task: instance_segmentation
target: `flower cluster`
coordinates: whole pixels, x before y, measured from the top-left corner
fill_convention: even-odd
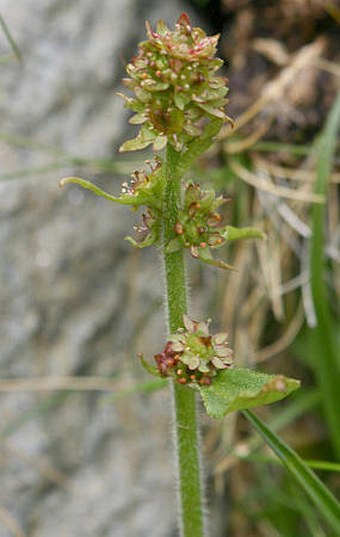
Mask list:
[[[221,227],[222,215],[216,211],[219,207],[229,200],[221,196],[216,197],[214,190],[203,190],[198,183],[189,182],[185,188],[183,206],[180,210],[178,216],[178,220],[175,226],[175,231],[182,246],[190,248],[191,252],[194,257],[198,257],[198,248],[215,247],[222,245],[225,240],[220,232],[223,228]]]
[[[120,199],[125,201],[126,204],[137,206],[137,207],[143,205],[160,210],[162,209],[163,193],[164,185],[162,167],[162,162],[159,157],[155,157],[154,162],[150,161],[146,161],[146,163],[149,167],[149,171],[144,170],[135,170],[131,176],[130,183],[126,182],[122,183],[122,195]]]
[[[159,240],[160,234],[160,225],[159,221],[152,211],[148,207],[142,214],[141,221],[139,224],[132,226],[136,234],[136,240],[128,235],[125,239],[131,243],[134,247],[139,248],[144,248],[150,246],[154,244]]]
[[[151,171],[137,170],[131,175],[130,183],[126,182],[122,183],[122,194],[121,199],[131,200],[136,209],[141,206],[147,206],[142,215],[142,222],[134,227],[136,234],[136,240],[130,237],[126,237],[128,241],[138,248],[143,248],[151,245],[158,241],[160,234],[161,214],[162,210],[164,185],[164,180],[162,168],[162,162],[159,157],[155,157],[154,162],[146,161]]]
[[[209,334],[209,325],[205,322],[199,322],[192,320],[185,314],[183,318],[185,329],[180,329],[177,334],[173,335],[166,344],[165,348],[163,352],[155,355],[155,359],[159,373],[163,376],[170,376],[174,378],[181,384],[191,384],[210,385],[213,378],[219,370],[231,367],[233,352],[229,346],[226,332],[213,335]]]
[[[146,161],[150,168],[150,173],[148,173],[144,170],[136,170],[131,174],[131,178],[130,183],[126,182],[122,183],[122,193],[134,196],[138,195],[138,191],[144,191],[149,189],[154,185],[152,180],[154,172],[160,167],[161,163],[159,158],[155,158],[155,165],[152,164],[151,161]]]
[[[204,122],[209,118],[217,118],[222,121],[230,119],[225,115],[226,95],[228,91],[226,77],[215,76],[215,72],[222,66],[223,61],[215,56],[219,35],[208,37],[202,29],[192,27],[188,15],[184,13],[178,19],[174,32],[170,30],[163,21],[159,21],[155,32],[147,23],[147,40],[139,44],[138,54],[127,67],[127,72],[130,78],[124,79],[125,86],[135,94],[134,99],[121,94],[126,102],[126,106],[136,113],[129,121],[134,124],[142,124],[141,129],[137,137],[124,143],[120,151],[143,149],[152,143],[155,150],[162,149],[168,142],[178,151],[182,151],[191,140],[202,136]]]
[[[198,183],[188,182],[185,187],[182,206],[178,212],[178,218],[174,229],[176,237],[170,241],[166,248],[168,253],[177,251],[183,248],[189,248],[192,256],[208,264],[224,269],[233,269],[233,267],[221,260],[213,257],[211,250],[221,247],[227,242],[229,226],[222,226],[222,215],[217,211],[219,207],[230,200],[222,196],[216,196],[214,189],[206,190],[202,189]]]
[[[226,226],[222,224],[222,216],[218,211],[219,207],[231,200],[222,196],[217,196],[213,189],[206,190],[201,188],[199,184],[192,182],[188,182],[185,186],[183,196],[183,202],[178,212],[178,218],[174,228],[176,236],[166,245],[166,251],[169,253],[175,252],[183,248],[188,248],[194,258],[197,258],[206,263],[224,269],[233,269],[233,267],[222,260],[213,257],[212,251],[222,246],[231,241],[254,238],[264,239],[266,234],[255,228],[246,227],[244,228],[236,228],[232,226]]]

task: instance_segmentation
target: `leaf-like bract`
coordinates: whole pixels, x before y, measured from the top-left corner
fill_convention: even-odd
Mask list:
[[[294,379],[288,378],[282,375],[270,375],[248,369],[235,368],[220,371],[210,386],[201,386],[198,388],[202,396],[208,415],[213,418],[218,419],[233,411],[239,410],[243,410],[258,406],[275,402],[284,398],[300,386],[300,382]]]

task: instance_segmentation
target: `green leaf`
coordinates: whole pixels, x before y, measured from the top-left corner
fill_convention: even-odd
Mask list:
[[[328,489],[300,457],[297,453],[293,450],[280,438],[261,420],[251,411],[247,410],[242,413],[259,433],[265,441],[279,458],[291,474],[304,490],[315,505],[316,508],[324,517],[335,532],[335,535],[340,535],[340,504]]]
[[[219,231],[220,235],[227,241],[231,241],[243,239],[266,239],[266,234],[260,230],[256,228],[250,227],[239,228],[231,226],[227,226],[221,231]]]
[[[327,219],[327,209],[324,205],[314,204],[312,208],[312,226],[313,232],[310,251],[310,284],[317,322],[317,326],[310,330],[313,340],[313,354],[315,358],[312,363],[322,394],[322,402],[324,414],[329,428],[333,449],[340,460],[340,417],[339,406],[340,402],[339,391],[340,366],[338,345],[336,339],[337,330],[333,324],[333,314],[330,306],[329,293],[326,276],[328,267],[326,263],[325,248],[325,231]],[[314,194],[327,195],[333,159],[335,155],[340,121],[340,93],[330,112],[318,145],[318,153],[317,170]]]
[[[197,106],[209,114],[210,114],[215,117],[223,120],[225,117],[225,115],[223,111],[216,107],[214,103],[207,102],[205,103],[197,103]],[[219,101],[217,101],[217,105],[219,104]]]
[[[198,388],[202,396],[208,415],[213,418],[220,419],[227,414],[233,411],[247,409],[261,405],[275,402],[284,398],[289,394],[300,386],[300,382],[294,379],[287,378],[282,375],[270,375],[254,371],[247,369],[236,368],[221,370],[213,380],[211,386],[201,386]]]
[[[137,125],[142,124],[146,121],[146,117],[143,113],[139,113],[137,114],[136,114],[129,119],[129,123],[131,124],[135,124]]]
[[[154,143],[157,137],[157,134],[149,129],[147,124],[144,123],[142,126],[140,131],[136,137],[132,139],[126,141],[119,147],[119,152],[132,151],[141,150],[147,147],[151,144]]]
[[[118,152],[135,151],[144,149],[153,142],[155,138],[154,137],[150,137],[150,139],[142,139],[138,134],[135,138],[125,141],[120,147]]]

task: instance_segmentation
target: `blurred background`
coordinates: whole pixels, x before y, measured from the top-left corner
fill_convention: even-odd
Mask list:
[[[170,396],[142,372],[136,356],[139,351],[150,358],[163,347],[165,335],[162,288],[162,268],[157,251],[135,251],[124,239],[136,221],[136,215],[73,186],[62,191],[57,184],[63,176],[76,175],[91,179],[114,194],[147,154],[117,155],[118,146],[133,130],[127,123],[128,115],[119,96],[126,65],[145,35],[144,20],[154,23],[162,17],[171,27],[184,9],[208,34],[221,33],[220,52],[230,84],[229,114],[236,122],[235,130],[225,129],[212,149],[202,157],[191,175],[231,197],[225,220],[234,225],[256,225],[268,234],[267,242],[244,242],[222,253],[238,270],[230,274],[189,260],[191,311],[195,318],[213,317],[213,328],[228,331],[235,349],[236,363],[300,378],[304,388],[285,402],[260,410],[261,416],[307,460],[335,493],[339,491],[340,480],[331,463],[340,455],[340,433],[335,424],[334,409],[339,408],[337,363],[340,354],[339,305],[340,281],[339,160],[326,151],[317,151],[321,139],[328,148],[326,122],[333,119],[339,82],[339,33],[340,7],[337,0],[194,0],[190,1],[139,0],[0,0],[0,222],[0,537],[176,537],[176,525]],[[242,417],[234,414],[218,423],[202,415],[204,456],[213,537],[327,537],[331,535],[314,508],[250,430]]]

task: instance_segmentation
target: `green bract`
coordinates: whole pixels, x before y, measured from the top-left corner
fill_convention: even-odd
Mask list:
[[[221,371],[209,388],[203,386],[199,387],[207,412],[213,418],[218,419],[233,411],[247,409],[261,405],[272,403],[280,400],[284,398],[300,386],[300,382],[294,379],[288,378],[282,375],[270,375],[248,369],[234,368],[235,369]]]
[[[126,100],[126,106],[136,114],[130,119],[130,123],[142,125],[137,137],[124,143],[119,150],[123,151],[138,150],[153,144],[155,150],[163,149],[168,142],[178,151],[184,150],[189,142],[203,135],[205,121],[214,118],[228,121],[225,111],[227,88],[227,78],[214,75],[224,62],[215,56],[219,35],[208,37],[202,29],[192,27],[189,17],[184,13],[178,19],[174,32],[170,30],[163,21],[158,22],[155,32],[147,22],[147,40],[139,44],[138,54],[127,67],[128,78],[124,79],[125,86],[135,94],[134,98],[121,95]]]

